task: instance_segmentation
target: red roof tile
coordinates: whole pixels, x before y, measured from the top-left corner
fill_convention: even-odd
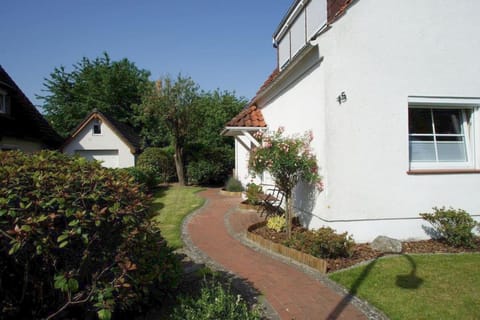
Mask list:
[[[225,125],[228,127],[265,127],[267,126],[264,120],[262,113],[260,109],[258,109],[256,105],[252,105],[242,111]]]
[[[328,23],[332,23],[345,13],[346,9],[355,1],[353,0],[328,0],[327,3],[327,15]]]

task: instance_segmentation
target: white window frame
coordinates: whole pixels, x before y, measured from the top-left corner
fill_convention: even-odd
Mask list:
[[[480,98],[436,97],[411,96],[408,99],[408,108],[417,108],[438,110],[439,109],[455,109],[462,110],[462,126],[466,149],[467,161],[463,162],[447,162],[411,161],[410,156],[410,138],[413,134],[408,131],[408,148],[409,166],[411,170],[420,169],[473,169],[477,167],[477,158],[476,145],[478,128],[476,128],[478,120],[480,103]],[[465,110],[469,110],[470,118],[467,120]]]

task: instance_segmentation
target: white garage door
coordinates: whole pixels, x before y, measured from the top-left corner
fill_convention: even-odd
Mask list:
[[[75,153],[89,160],[96,160],[102,162],[102,166],[112,168],[119,168],[119,155],[118,150],[76,150]]]

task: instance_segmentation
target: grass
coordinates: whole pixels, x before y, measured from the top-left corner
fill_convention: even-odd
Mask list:
[[[181,248],[183,245],[181,238],[181,228],[183,219],[190,213],[203,205],[204,199],[200,198],[197,194],[203,188],[195,187],[190,187],[172,186],[159,189],[154,195],[153,205],[154,215],[152,220],[158,227],[169,245],[175,249]]]
[[[330,278],[346,287],[350,292],[368,301],[384,312],[390,319],[478,319],[480,312],[480,274],[479,270],[480,262],[480,254],[462,254],[440,255],[404,255],[376,260],[367,265],[332,274]]]

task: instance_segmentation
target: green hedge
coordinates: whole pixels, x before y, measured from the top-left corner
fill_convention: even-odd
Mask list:
[[[57,313],[58,318],[74,315],[80,318],[94,312],[101,318],[109,318],[112,313],[123,310],[138,310],[147,304],[161,302],[162,296],[175,286],[179,276],[179,267],[177,261],[161,236],[150,224],[147,218],[149,199],[126,171],[103,168],[97,162],[89,162],[81,158],[72,158],[58,153],[45,151],[34,155],[27,155],[20,152],[0,152],[0,313],[6,318],[44,318]]]

